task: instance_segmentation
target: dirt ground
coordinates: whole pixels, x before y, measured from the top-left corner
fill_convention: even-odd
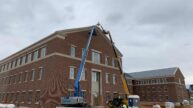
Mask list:
[[[141,104],[140,108],[153,108],[151,107],[155,104],[158,104],[162,107],[160,108],[165,108],[165,103],[161,102],[163,103],[158,102],[160,103],[145,102],[141,102]],[[193,108],[193,105],[189,105],[191,106],[175,106],[175,108]]]

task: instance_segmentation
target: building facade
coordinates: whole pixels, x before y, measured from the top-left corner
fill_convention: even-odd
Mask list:
[[[185,84],[184,77],[182,73],[179,68],[175,67],[173,68],[169,68],[154,70],[138,72],[131,73],[125,74],[127,81],[130,81],[132,77],[132,79],[133,93],[139,95],[141,100],[141,101],[156,102],[164,102],[168,101],[175,102],[181,102],[185,99],[188,99],[188,95]],[[127,78],[129,75],[130,79]]]
[[[86,45],[91,27],[85,27],[81,28],[72,29],[57,31],[49,36],[39,41],[16,53],[0,61],[0,103],[12,103],[18,106],[22,106],[42,108],[52,108],[60,105],[60,98],[63,96],[72,96],[74,92],[74,83],[81,59],[83,50]],[[121,79],[121,74],[119,69],[117,66],[117,60],[113,51],[112,46],[109,40],[106,35],[104,35],[101,29],[97,27],[96,30],[96,34],[93,38],[90,45],[87,58],[82,76],[81,77],[81,88],[83,92],[85,101],[91,106],[106,106],[106,101],[112,98],[114,93],[124,93],[123,89],[123,85]],[[117,49],[119,55],[119,59],[121,59],[122,55]]]

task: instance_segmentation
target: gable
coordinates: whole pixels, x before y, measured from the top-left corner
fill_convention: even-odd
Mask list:
[[[63,30],[59,31],[56,31],[56,33],[65,37],[71,36],[73,36],[69,34],[77,33],[88,32],[88,35],[93,26],[89,26],[89,27],[76,28],[72,29]],[[101,36],[106,42],[104,43],[108,43],[112,48],[111,40],[110,42],[109,37],[106,36],[100,28],[96,27],[96,32],[97,36]],[[115,47],[115,49],[118,55],[121,57],[123,56],[122,53],[118,50],[119,49]],[[100,46],[103,47],[105,46]],[[78,38],[80,38],[79,36]],[[98,42],[97,44],[99,44]]]

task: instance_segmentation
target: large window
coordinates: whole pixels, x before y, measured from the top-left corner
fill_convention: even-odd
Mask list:
[[[94,51],[92,53],[92,62],[98,64],[100,64],[100,53],[98,53]]]
[[[75,46],[71,46],[70,51],[70,56],[75,57],[76,55],[76,47]]]
[[[37,60],[38,58],[38,51],[37,49],[34,53],[33,58],[33,60]]]
[[[46,48],[44,47],[45,48],[41,48],[41,52],[40,57],[44,57],[46,54]]]
[[[96,72],[92,72],[92,81],[94,82],[99,81],[99,75],[97,74],[100,74]]]
[[[74,67],[70,67],[69,78],[70,79],[74,79],[74,74],[75,68]]]

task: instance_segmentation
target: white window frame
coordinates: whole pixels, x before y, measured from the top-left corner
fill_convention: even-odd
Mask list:
[[[116,75],[114,73],[112,77],[113,77],[113,83],[115,86],[116,82]]]
[[[22,57],[22,64],[21,62],[22,65],[26,63],[26,55]]]
[[[75,71],[75,67],[74,66],[70,66],[69,71],[69,79],[74,79],[75,75],[74,77]]]
[[[92,52],[92,62],[97,64],[101,64],[100,63],[101,56],[99,52],[93,51]]]
[[[87,69],[83,68],[83,71],[81,75],[81,80],[85,80],[86,79],[85,75],[86,77],[86,72],[85,74],[86,70]]]
[[[106,82],[108,85],[110,81],[109,80],[109,75],[111,74],[107,73],[106,74],[106,78],[105,76],[106,80]]]
[[[44,69],[43,67],[39,67],[39,70],[40,68],[38,75],[39,73],[39,79],[37,80],[41,80],[43,75]]]
[[[105,65],[109,65],[109,63],[108,58],[110,57],[106,56],[105,57]]]
[[[76,47],[77,46],[71,45],[70,50],[70,56],[72,57],[76,57]]]
[[[30,54],[27,54],[27,63],[32,61],[32,53],[28,53]]]
[[[46,47],[42,47],[44,48],[41,48],[40,54],[40,58],[47,56],[46,55]]]
[[[32,69],[32,72],[31,81],[34,81],[35,77],[35,69]]]
[[[112,66],[115,67],[115,58],[112,58]]]
[[[34,61],[38,59],[39,53],[38,49],[37,51],[36,49],[33,54],[33,59]]]

